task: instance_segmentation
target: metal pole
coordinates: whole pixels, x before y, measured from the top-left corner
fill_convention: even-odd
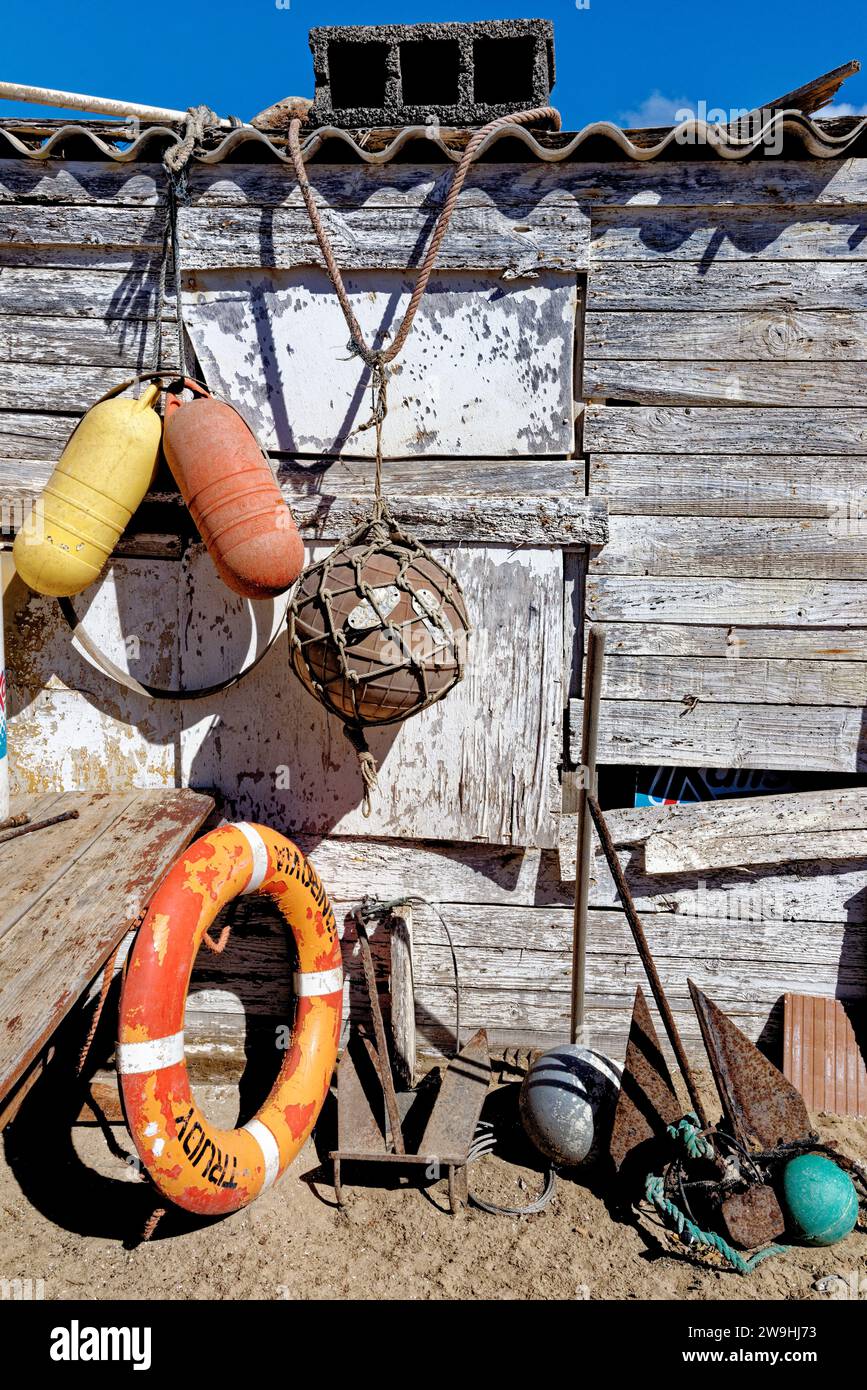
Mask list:
[[[49,818],[35,821],[25,818],[25,824],[7,829],[0,837],[0,844],[41,829],[47,828],[70,820],[79,818],[79,810],[71,810]]]
[[[65,91],[9,82],[0,82],[0,98],[9,100],[86,112],[94,114],[160,122],[184,122],[187,118],[187,112],[173,109]],[[232,129],[233,122],[224,118],[219,120],[219,128],[227,130]]]
[[[696,1115],[703,1129],[710,1127],[675,1020],[660,980],[657,969],[620,862],[601,809],[595,795],[587,794],[587,804],[613,877],[657,1006],[674,1052]]]
[[[576,873],[573,930],[571,1015],[570,1037],[573,1044],[582,1039],[585,1026],[585,994],[587,919],[592,841],[591,822],[587,807],[588,792],[595,796],[597,792],[597,776],[596,763],[600,704],[604,668],[605,630],[595,626],[590,629],[585,667],[582,745],[581,784],[579,788],[576,853]]]

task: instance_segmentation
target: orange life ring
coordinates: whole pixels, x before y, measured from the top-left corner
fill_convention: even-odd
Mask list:
[[[333,912],[314,868],[295,845],[271,829],[249,823],[222,826],[194,842],[168,873],[153,898],[127,961],[121,997],[117,1065],[123,1106],[132,1139],[152,1180],[163,1195],[186,1210],[209,1215],[231,1212],[249,1203],[280,1176],[312,1132],[328,1090],[337,1056],[342,1014],[343,980],[340,949]],[[293,935],[299,959],[294,985],[298,999],[291,1039],[274,1087],[257,1116],[239,1129],[223,1130],[210,1126],[191,1096],[184,1051],[183,1018],[192,966],[203,935],[225,905],[239,895],[255,892],[268,896],[277,904]]]

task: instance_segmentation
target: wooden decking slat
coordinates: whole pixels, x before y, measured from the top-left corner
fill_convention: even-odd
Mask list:
[[[87,796],[69,794],[59,799],[51,813],[57,815],[64,811],[79,810],[78,819],[35,832],[35,840],[25,836],[9,843],[5,855],[0,845],[0,887],[10,886],[8,905],[0,920],[0,940],[40,902],[88,849],[99,840],[122,813],[135,799],[136,793],[114,795],[106,793]]]
[[[10,927],[0,944],[0,1098],[20,1078],[148,902],[160,879],[205,819],[214,804],[210,797],[186,789],[113,794],[70,792],[54,803],[53,813],[77,807],[81,818],[10,844],[28,847],[26,859],[21,854],[0,860],[0,878],[5,896],[13,902]],[[15,865],[26,887],[19,893],[9,865]],[[53,866],[49,883],[39,884],[47,861]],[[46,860],[42,835],[54,837]],[[64,864],[64,836],[69,852]]]

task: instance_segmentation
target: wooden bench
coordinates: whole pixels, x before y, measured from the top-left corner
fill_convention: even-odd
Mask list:
[[[124,792],[72,792],[13,797],[12,815],[28,814],[33,821],[76,810],[78,817],[0,843],[0,1129],[10,1120],[40,1072],[43,1053],[55,1031],[145,909],[159,881],[208,816],[214,805],[211,797],[189,790],[131,790]]]

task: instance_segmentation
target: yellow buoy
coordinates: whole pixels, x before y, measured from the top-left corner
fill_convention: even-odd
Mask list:
[[[16,537],[13,552],[16,567],[24,582],[41,594],[69,598],[97,579],[117,542],[153,482],[161,439],[161,421],[153,406],[159,395],[160,386],[150,385],[138,399],[110,399],[99,402],[88,411],[70,437],[57,466]]]

